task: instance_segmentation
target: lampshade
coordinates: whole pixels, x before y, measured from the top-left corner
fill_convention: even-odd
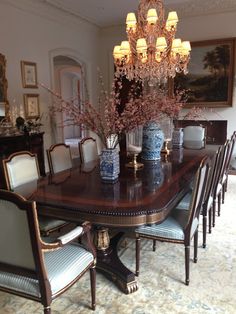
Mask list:
[[[168,22],[177,23],[178,21],[178,17],[176,12],[174,11],[170,11],[172,12],[169,12],[167,20]]]
[[[189,41],[183,41],[182,44],[182,49],[189,51],[191,51],[191,46]]]
[[[122,55],[128,55],[130,52],[130,45],[128,41],[122,41],[121,44],[120,49],[120,53],[121,51]]]
[[[158,18],[157,14],[156,9],[149,9],[147,15],[147,20],[149,24],[155,24],[158,19]]]
[[[122,55],[122,54],[120,50],[121,46],[118,45],[114,47],[113,51],[113,55],[115,59],[121,59]]]
[[[142,53],[146,51],[147,49],[147,44],[145,38],[141,38],[137,40],[137,46],[136,44],[137,51],[138,53]]]
[[[130,30],[135,30],[136,28],[136,24],[137,22],[135,14],[131,12],[132,13],[128,13],[126,19],[126,25],[127,25],[126,29],[128,30],[132,29]]]
[[[181,39],[177,38],[179,39],[174,39],[172,43],[172,50],[173,52],[178,53],[181,48],[182,43],[181,40]]]
[[[167,45],[167,43],[165,37],[158,37],[156,42],[156,46],[157,50],[162,52],[163,51],[166,49]]]

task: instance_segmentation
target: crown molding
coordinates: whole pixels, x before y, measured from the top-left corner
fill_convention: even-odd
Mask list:
[[[98,32],[99,27],[89,22],[81,17],[75,15],[71,13],[56,7],[52,5],[46,0],[22,0],[18,1],[12,0],[1,0],[2,3],[9,5],[18,9],[22,11],[30,13],[35,15],[40,16],[54,22],[68,26],[73,28],[84,25]]]
[[[42,1],[46,4],[47,4],[55,8],[60,10],[65,13],[70,15],[76,18],[82,19],[83,20],[100,28],[101,26],[96,23],[96,22],[91,19],[93,18],[89,18],[75,10],[73,6],[69,7],[67,1],[64,1],[64,3],[59,2],[56,0],[40,0]]]
[[[74,28],[82,25],[86,25],[94,30],[100,30],[100,29],[123,24],[123,21],[119,24],[101,27],[95,22],[79,13],[71,8],[66,4],[62,6],[61,3],[55,0],[13,0],[1,0],[1,2],[26,12],[29,12],[55,22],[69,26]],[[236,12],[236,0],[190,0],[190,1],[179,3],[175,5],[165,5],[166,12],[173,10],[177,11],[180,17],[191,17],[202,16],[225,13]]]
[[[204,1],[200,0],[192,0],[186,3],[181,3],[177,5],[167,6],[168,12],[171,7],[171,10],[175,10],[177,11],[179,16],[184,17],[191,17],[196,16],[209,15],[227,13],[234,11],[236,11],[236,1],[234,0],[208,0]]]

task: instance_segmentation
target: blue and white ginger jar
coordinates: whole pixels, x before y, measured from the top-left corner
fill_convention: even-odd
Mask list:
[[[142,159],[147,160],[160,160],[161,158],[161,150],[163,145],[164,139],[164,134],[162,130],[159,126],[157,122],[153,121],[150,121],[144,125],[143,130],[142,152],[141,155]]]

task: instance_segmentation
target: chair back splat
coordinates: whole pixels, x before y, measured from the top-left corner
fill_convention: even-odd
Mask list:
[[[209,166],[209,162],[207,158],[204,158],[201,163],[201,164],[198,169],[195,179],[193,190],[192,197],[190,204],[189,213],[189,217],[188,222],[185,229],[185,241],[186,243],[190,242],[191,238],[191,230],[195,224],[199,224],[199,217],[203,202],[206,191],[206,186],[208,174]]]
[[[94,138],[90,137],[85,137],[87,138],[83,138],[79,143],[79,147],[81,162],[84,163],[96,160],[99,158],[98,153],[96,141]]]
[[[47,150],[47,154],[49,166],[50,173],[53,174],[72,168],[72,157],[71,153],[70,146],[63,143],[60,143],[53,145]]]
[[[183,133],[183,144],[185,148],[194,149],[200,149],[204,147],[205,147],[206,137],[206,128],[205,128],[201,126],[188,126],[184,128]]]
[[[36,204],[25,200],[21,195],[8,191],[0,190],[0,248],[1,252],[0,259],[0,290],[9,293],[24,297],[42,303],[44,308],[44,313],[50,314],[51,310],[50,306],[53,299],[57,297],[71,286],[88,270],[90,270],[92,303],[92,309],[95,309],[95,262],[96,258],[95,253],[95,249],[90,238],[90,231],[91,225],[88,223],[84,223],[65,235],[60,237],[53,242],[46,243],[41,239],[38,225]],[[82,246],[72,242],[72,241],[81,236],[86,236],[88,248]]]
[[[3,160],[3,166],[5,178],[6,179],[7,189],[12,190],[16,187],[20,185],[28,182],[32,180],[36,180],[40,177],[39,171],[38,160],[36,155],[31,153],[32,152],[24,151],[20,151],[22,152],[17,152],[12,154],[8,158]]]

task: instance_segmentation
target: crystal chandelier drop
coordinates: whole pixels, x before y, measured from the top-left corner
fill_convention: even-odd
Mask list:
[[[147,81],[149,85],[159,84],[167,82],[167,78],[174,78],[176,74],[182,72],[187,75],[187,66],[189,61],[191,48],[189,41],[183,41],[179,38],[175,38],[176,31],[177,27],[178,17],[176,12],[169,12],[167,20],[165,20],[165,12],[162,0],[140,0],[137,19],[134,13],[128,13],[126,20],[126,29],[128,41],[122,41],[120,46],[114,46],[113,55],[116,68],[115,77],[126,76],[128,80],[143,81]]]

